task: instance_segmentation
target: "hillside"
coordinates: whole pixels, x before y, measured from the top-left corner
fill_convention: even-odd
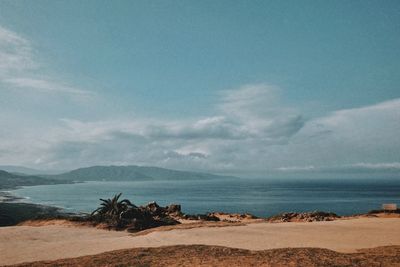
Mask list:
[[[51,175],[45,176],[55,179],[63,179],[77,181],[96,181],[100,180],[111,181],[129,181],[133,180],[137,181],[160,180],[182,180],[205,179],[231,178],[233,177],[215,175],[211,174],[203,173],[180,171],[156,167],[151,167],[137,166],[131,165],[133,166],[95,166],[77,169],[69,172],[57,175]]]
[[[22,166],[14,165],[0,165],[0,170],[3,170],[10,173],[28,175],[38,175],[49,174],[47,175],[59,174],[63,172],[64,171],[56,170],[42,170],[30,168]]]
[[[55,184],[70,183],[70,181],[66,181],[65,179],[60,179],[54,180],[54,179],[36,176],[28,175],[22,175],[10,173],[2,170],[0,170],[0,189],[9,189],[14,188],[18,186],[29,186],[38,185]]]

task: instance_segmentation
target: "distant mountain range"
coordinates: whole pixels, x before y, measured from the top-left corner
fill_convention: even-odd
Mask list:
[[[53,174],[57,174],[65,172],[66,171],[47,170],[40,170],[26,167],[22,166],[10,165],[0,165],[0,170],[2,170],[6,171],[10,173],[20,174],[29,175],[34,175]]]
[[[22,175],[11,173],[1,170],[0,171],[0,189],[12,189],[18,186],[30,186],[37,185],[56,184],[60,184],[71,183],[71,181],[69,181],[61,179],[57,180],[49,178],[42,177],[29,175]]]
[[[205,173],[181,171],[155,167],[133,166],[94,166],[85,168],[81,168],[60,174],[40,174],[40,171],[23,167],[11,166],[6,166],[8,171],[0,170],[0,189],[10,189],[19,186],[26,186],[52,184],[60,184],[76,182],[91,181],[142,181],[165,180],[193,180],[216,179],[231,179],[237,177],[227,176],[223,176]],[[37,171],[37,174],[31,176],[31,173]],[[27,173],[22,173],[24,171]]]
[[[216,175],[204,173],[181,171],[155,167],[136,166],[132,165],[133,166],[95,166],[77,169],[72,171],[57,175],[47,175],[44,177],[55,179],[59,179],[77,181],[138,181],[161,180],[188,180],[232,178],[234,177]]]

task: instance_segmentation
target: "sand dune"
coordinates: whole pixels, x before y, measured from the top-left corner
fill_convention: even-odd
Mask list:
[[[120,249],[138,247],[157,247],[161,246],[199,244],[214,245],[253,250],[261,250],[291,247],[312,247],[325,248],[341,252],[353,252],[357,249],[391,245],[400,245],[400,218],[359,218],[358,219],[340,220],[328,222],[300,223],[255,223],[239,226],[215,227],[204,227],[188,229],[178,229],[166,231],[156,231],[143,235],[133,235],[126,232],[117,232],[84,227],[76,227],[65,225],[49,225],[37,227],[31,226],[0,227],[0,261],[2,265],[42,260],[51,260],[89,255]]]

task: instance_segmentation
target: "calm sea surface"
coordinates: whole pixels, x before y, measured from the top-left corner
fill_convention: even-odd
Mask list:
[[[173,181],[127,182],[91,182],[63,185],[51,185],[26,187],[12,191],[13,194],[24,197],[31,202],[52,205],[62,207],[70,211],[90,212],[98,206],[100,198],[108,198],[119,192],[123,193],[123,198],[128,198],[137,205],[141,205],[151,201],[156,201],[161,205],[167,205],[171,203],[180,203],[184,212],[189,213],[202,213],[210,211],[238,212],[242,213],[247,212],[260,216],[268,216],[282,212],[293,211],[297,212],[319,210],[330,211],[343,215],[366,212],[370,210],[380,208],[382,203],[395,203],[400,204],[400,179],[393,180],[341,180],[283,179],[279,180],[261,179],[238,179],[234,180]]]

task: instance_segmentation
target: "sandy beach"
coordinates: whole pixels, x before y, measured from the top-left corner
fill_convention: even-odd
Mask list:
[[[323,248],[346,253],[355,252],[360,249],[371,248],[382,246],[400,245],[400,218],[355,218],[325,222],[301,223],[271,223],[261,222],[244,225],[219,227],[197,227],[189,229],[172,229],[165,230],[161,228],[146,234],[132,234],[123,231],[119,232],[79,226],[80,227],[59,223],[55,225],[31,226],[16,226],[0,228],[0,265],[8,265],[26,262],[63,259],[95,254],[122,249],[155,247],[181,245],[191,245],[195,244],[245,249],[255,251],[283,248],[304,248],[308,247]]]

